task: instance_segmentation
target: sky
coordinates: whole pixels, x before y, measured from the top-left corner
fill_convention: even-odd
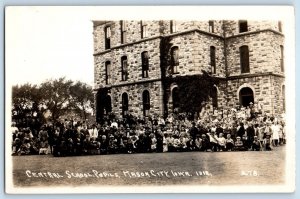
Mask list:
[[[35,84],[39,84],[47,79],[63,77],[74,80],[79,80],[91,85],[93,84],[93,26],[91,13],[85,12],[80,12],[76,9],[46,8],[20,7],[8,12],[9,22],[6,26],[8,32],[6,37],[9,42],[6,49],[6,54],[14,56],[7,65],[13,67],[13,84],[22,84],[27,82]]]

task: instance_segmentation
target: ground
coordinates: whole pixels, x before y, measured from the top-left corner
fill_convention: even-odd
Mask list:
[[[280,184],[284,183],[285,153],[285,146],[275,148],[273,151],[263,151],[257,152],[253,151],[239,152],[193,152],[130,154],[100,155],[68,157],[54,157],[50,155],[12,156],[13,162],[13,182],[16,187],[53,186],[66,186],[70,185],[74,186],[89,185],[184,185],[251,185]]]

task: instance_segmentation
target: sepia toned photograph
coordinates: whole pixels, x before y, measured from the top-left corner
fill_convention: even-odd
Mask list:
[[[10,6],[5,9],[5,73],[6,89],[5,166],[6,192],[12,194],[27,193],[176,193],[262,192],[266,193],[293,192],[295,188],[295,34],[293,6],[239,7],[164,6],[152,7],[52,7]]]

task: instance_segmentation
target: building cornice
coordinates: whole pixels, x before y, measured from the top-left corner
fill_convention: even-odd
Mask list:
[[[231,76],[229,76],[225,79],[230,80],[240,79],[249,78],[257,77],[268,76],[274,76],[278,77],[285,78],[285,76],[281,74],[276,74],[272,72],[264,72],[266,73],[262,73],[248,74],[243,74]]]
[[[111,51],[116,49],[125,47],[137,44],[144,42],[153,40],[160,39],[163,37],[161,36],[154,36],[156,37],[146,38],[142,39],[134,42],[123,44],[116,46],[113,47],[109,49],[107,49],[104,51],[93,54],[93,56],[96,56],[101,55],[106,53],[111,52]]]
[[[147,38],[142,39],[137,41],[132,42],[115,46],[109,49],[107,49],[104,51],[93,54],[95,56],[101,55],[112,51],[113,50],[137,44],[148,41],[164,38],[170,37],[174,37],[188,34],[196,32],[202,34],[204,34],[210,36],[216,37],[220,39],[223,39],[223,36],[220,36],[209,32],[203,31],[199,29],[194,29],[190,30],[176,33],[173,33],[168,35],[158,36]]]
[[[265,29],[261,30],[253,31],[248,32],[240,33],[236,35],[226,37],[222,36],[212,33],[208,32],[198,29],[191,29],[193,30],[183,31],[184,32],[173,33],[168,35],[164,35],[141,39],[140,40],[124,44],[118,45],[100,52],[94,53],[93,56],[96,56],[108,53],[116,49],[125,47],[130,46],[144,42],[168,37],[175,37],[192,33],[197,33],[215,37],[219,39],[232,39],[237,37],[241,37],[249,35],[256,34],[263,32],[269,32],[267,31],[273,32],[273,33],[284,37],[284,35],[280,32],[270,29]]]
[[[115,88],[117,87],[128,86],[142,84],[150,83],[154,82],[161,81],[161,78],[156,78],[154,79],[148,79],[139,81],[129,82],[124,82],[112,85],[106,85],[102,87],[101,88]],[[96,91],[100,89],[100,88],[95,88],[94,91]]]
[[[281,74],[276,74],[272,72],[266,72],[264,73],[247,74],[243,74],[226,77],[216,76],[213,77],[215,78],[224,81],[234,80],[248,78],[260,77],[269,76],[273,76],[283,78],[285,78],[285,76]],[[148,79],[139,81],[129,82],[124,82],[112,85],[105,85],[102,87],[101,88],[107,88],[107,89],[120,87],[127,86],[142,84],[156,82],[162,81],[162,79],[160,78],[157,78],[153,79]],[[100,88],[95,88],[94,91],[98,91]]]
[[[249,35],[256,34],[264,32],[273,32],[273,33],[281,36],[284,37],[284,36],[285,35],[280,32],[276,31],[272,29],[262,29],[264,30],[251,31],[245,32],[230,36],[224,38],[228,39],[232,39],[238,37],[248,36]]]

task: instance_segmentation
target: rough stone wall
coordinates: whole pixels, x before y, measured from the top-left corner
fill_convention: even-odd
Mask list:
[[[261,30],[267,29],[271,29],[275,31],[279,31],[278,21],[253,21],[249,20],[247,21],[248,27],[248,32]],[[239,20],[228,20],[224,21],[225,36],[228,37],[240,34],[244,34],[247,33],[247,32],[239,33]]]
[[[129,114],[131,114],[135,116],[142,116],[143,114],[143,103],[142,94],[144,90],[148,90],[150,94],[150,115],[156,114],[161,115],[163,110],[162,104],[162,91],[161,82],[158,81],[156,82],[140,84],[135,84],[127,86],[117,87],[113,88],[110,90],[110,94],[112,99],[112,111],[119,117],[121,117],[122,111],[122,94],[126,92],[128,94],[129,104],[128,108]]]
[[[120,21],[108,21],[104,24],[95,26],[93,34],[94,36],[94,53],[98,53],[106,50],[104,40],[105,42],[105,33],[104,31],[107,26],[111,26],[111,48],[113,48],[122,45],[121,40],[121,25]],[[170,20],[166,20],[162,21],[142,21],[146,26],[147,37],[142,39],[144,39],[169,34],[170,34]],[[141,40],[141,20],[130,20],[132,21],[125,20],[126,40],[126,44],[134,42]],[[209,21],[174,21],[176,24],[176,30],[174,34],[194,29],[198,29],[204,31],[209,32]],[[223,21],[214,20],[214,34],[221,36],[223,36]]]
[[[244,46],[242,45],[247,45],[249,49],[249,57],[250,73],[252,74],[254,73],[271,72],[279,74],[282,74],[280,64],[280,55],[281,57],[280,49],[280,45],[284,45],[283,37],[280,35],[270,31],[265,31],[267,32],[262,32],[254,34],[249,34],[237,37],[234,37],[227,40],[227,55],[228,71],[230,75],[241,75],[240,56],[239,47]]]
[[[283,107],[283,100],[282,93],[281,89],[284,82],[284,78],[269,75],[267,76],[262,76],[245,78],[232,80],[228,81],[228,96],[229,100],[228,107],[233,107],[235,108],[240,107],[239,94],[240,89],[245,87],[249,87],[253,90],[254,98],[254,102],[257,102],[262,105],[263,108],[267,114],[275,114],[282,113]]]
[[[177,20],[173,22],[177,23],[176,24],[176,29],[175,34],[179,32],[182,32],[195,29],[198,29],[202,31],[209,32],[209,21],[183,21]],[[212,20],[214,23],[214,34],[221,36],[223,36],[223,21],[219,20]],[[169,27],[170,25],[170,21],[165,21],[168,25]],[[169,31],[166,33],[170,33]],[[170,28],[167,29],[170,30]]]
[[[94,53],[98,53],[106,50],[105,47],[105,33],[104,31],[107,26],[111,26],[111,48],[117,47],[118,46],[123,45],[121,42],[121,21],[110,21],[105,24],[97,26],[94,27]],[[126,38],[126,42],[123,44],[126,44],[138,41],[142,39],[141,36],[141,21],[137,20],[133,20],[135,21],[125,21]],[[146,28],[147,36],[148,37],[142,38],[145,39],[162,35],[161,34],[160,29],[160,22],[158,21],[144,21],[142,22],[146,24]]]
[[[152,40],[148,40],[134,45],[123,46],[100,55],[95,56],[95,88],[99,88],[101,86],[105,86],[105,61],[111,61],[111,75],[112,85],[125,83],[121,78],[121,56],[127,56],[128,70],[128,79],[126,83],[132,83],[138,81],[142,81],[152,79],[157,79],[161,77],[160,68],[160,48],[159,50],[160,38]],[[141,53],[148,50],[149,60],[149,69],[148,78],[142,78],[142,62]]]
[[[210,58],[210,46],[214,46],[216,49],[216,76],[225,76],[224,51],[224,47],[223,49],[224,43],[220,38],[199,33],[200,32],[192,32],[173,36],[171,42],[173,47],[176,46],[179,48],[179,59],[178,74],[179,76],[184,75],[189,75],[202,74],[202,70],[209,72],[211,71]]]
[[[204,70],[211,73],[210,46],[214,46],[216,50],[216,57],[215,55],[216,61],[216,74],[213,74],[214,76],[225,77],[225,67],[224,48],[224,44],[223,40],[217,37],[207,35],[198,33],[195,34],[194,57],[194,63],[195,71],[199,71]]]
[[[271,72],[277,74],[282,74],[280,64],[280,45],[284,45],[284,37],[279,33],[269,31],[265,31],[257,33],[250,33],[262,29],[270,29],[278,31],[278,21],[248,21],[248,32],[243,33],[239,33],[238,20],[234,21],[214,21],[215,37],[211,34],[204,34],[200,31],[209,31],[209,25],[208,21],[176,21],[176,32],[170,35],[170,20],[163,21],[144,21],[147,25],[147,37],[141,40],[141,30],[140,21],[126,21],[126,43],[121,45],[120,21],[110,22],[94,27],[95,77],[95,89],[105,86],[109,86],[113,85],[111,92],[113,107],[113,111],[118,114],[121,114],[121,94],[126,91],[129,96],[129,111],[134,115],[142,115],[142,91],[149,88],[151,103],[150,113],[155,113],[162,114],[162,91],[160,80],[150,83],[146,81],[161,78],[160,59],[160,44],[161,38],[154,38],[158,36],[168,35],[172,38],[171,43],[179,48],[179,58],[178,75],[188,75],[201,74],[201,70],[211,71],[210,60],[210,46],[216,46],[216,76],[222,77],[226,77],[225,64],[225,58],[224,54],[226,53],[228,72],[229,76],[236,76],[241,75],[239,46],[248,45],[249,49],[249,54],[250,74],[258,74],[266,72]],[[282,85],[284,80],[280,77],[270,76],[259,76],[257,77],[250,77],[228,80],[228,89],[223,81],[218,87],[218,104],[219,108],[240,106],[238,91],[241,86],[248,86],[254,89],[254,100],[260,102],[263,106],[267,113],[274,114],[281,113],[283,109]],[[148,50],[149,56],[149,78],[142,78],[141,53]],[[121,81],[121,57],[127,55],[129,76],[127,81]],[[111,49],[104,50],[104,29],[107,25],[111,25]],[[111,85],[105,85],[105,61],[111,61]],[[223,36],[223,25],[224,25],[226,36],[227,48],[224,47],[224,40],[218,36]],[[199,28],[200,32],[196,31],[180,34],[182,32]]]

